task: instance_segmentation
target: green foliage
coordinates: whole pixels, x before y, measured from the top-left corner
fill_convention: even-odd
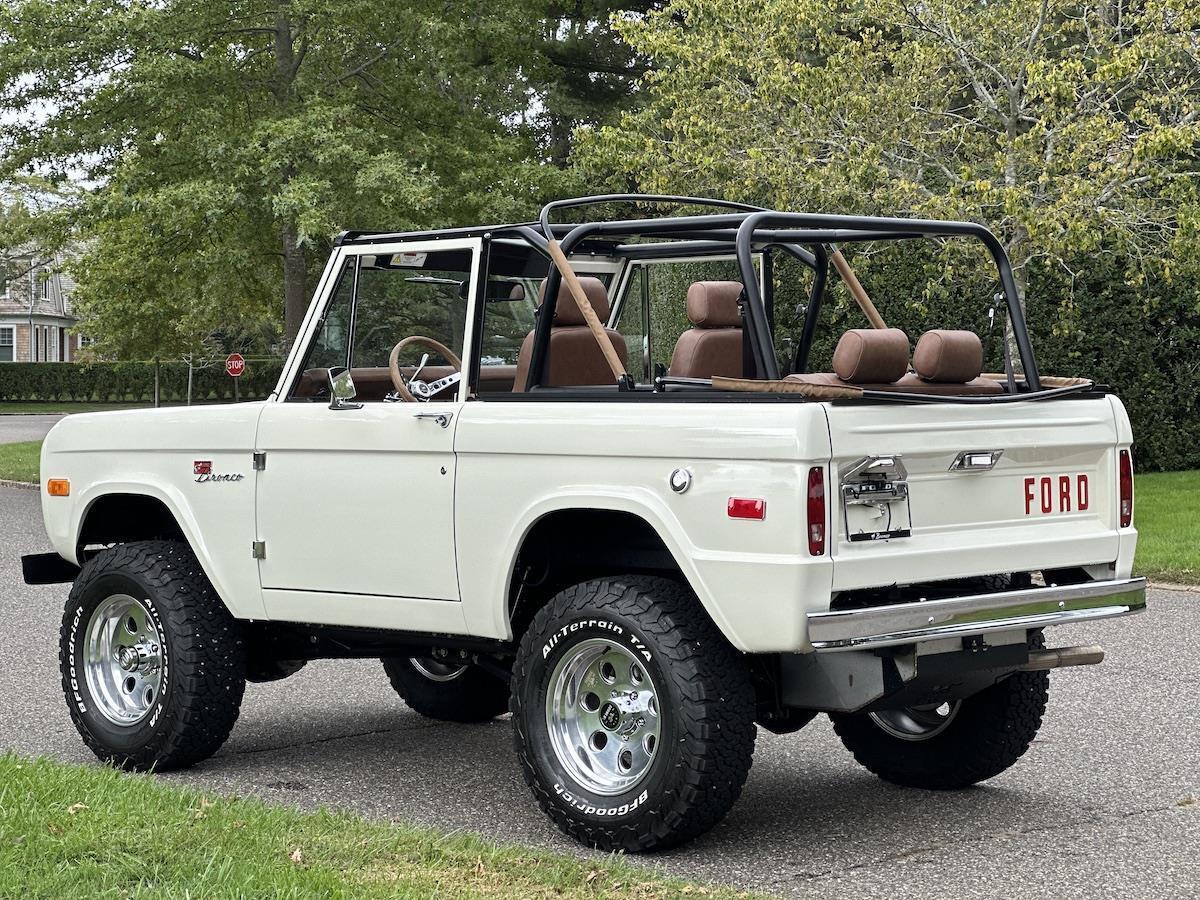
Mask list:
[[[0,401],[39,401],[125,403],[150,403],[154,397],[155,365],[150,362],[94,362],[90,363],[13,363],[0,366]],[[247,366],[236,387],[220,362],[193,371],[192,402],[232,402],[236,393],[241,400],[263,399],[275,388],[282,369],[282,361],[276,358],[247,360]],[[160,401],[166,403],[181,403],[187,400],[188,367],[185,362],[161,362],[159,369]]]
[[[187,897],[224,898],[265,897],[408,898],[451,897],[545,900],[553,898],[627,898],[631,900],[664,900],[685,895],[721,898],[750,897],[730,889],[689,884],[634,867],[619,859],[584,859],[527,848],[502,846],[472,834],[448,835],[410,825],[370,822],[350,814],[327,811],[309,812],[269,806],[256,800],[214,797],[165,783],[155,777],[130,775],[100,767],[71,765],[0,754],[0,896],[66,898],[123,897],[136,898]]]
[[[0,480],[30,483],[37,483],[39,479],[41,441],[0,443]]]
[[[656,13],[622,23],[621,33],[654,67],[644,80],[646,102],[616,123],[584,134],[578,159],[587,171],[616,187],[728,197],[783,209],[964,219],[985,223],[998,234],[1013,262],[1042,372],[1096,377],[1119,388],[1134,420],[1140,463],[1151,468],[1200,466],[1200,379],[1193,352],[1200,329],[1200,168],[1200,69],[1194,49],[1200,34],[1200,8],[1181,0],[1145,0],[1088,5],[1068,0],[1006,0],[989,4],[876,0],[832,5],[814,0],[673,0]],[[926,327],[970,327],[993,339],[988,366],[997,366],[1002,345],[983,319],[997,286],[986,256],[964,242],[950,242],[925,254],[906,249],[854,253],[853,263],[887,319],[917,337]],[[836,282],[813,356],[814,367],[826,365],[837,335],[863,321]],[[794,309],[807,287],[805,275],[777,272],[777,318],[784,336],[798,334]]]
[[[504,123],[526,105],[518,76],[522,38],[537,23],[530,4],[504,0],[484,14],[464,1],[397,5],[383,0],[281,0],[265,4],[243,0],[218,6],[199,0],[131,4],[112,0],[16,0],[0,7],[0,107],[9,114],[0,141],[4,175],[43,170],[60,179],[81,171],[98,186],[44,225],[58,243],[82,238],[83,258],[78,266],[80,329],[97,339],[97,352],[123,358],[168,357],[197,352],[219,334],[261,331],[263,321],[279,322],[280,295],[286,295],[288,336],[293,335],[333,234],[343,228],[399,230],[514,216],[535,206],[542,181],[533,158],[533,135]]]
[[[1200,471],[1140,474],[1135,481],[1135,525],[1139,531],[1135,572],[1155,580],[1179,584],[1195,584],[1200,582],[1200,518],[1196,517],[1193,503],[1179,502],[1184,498],[1200,496]]]

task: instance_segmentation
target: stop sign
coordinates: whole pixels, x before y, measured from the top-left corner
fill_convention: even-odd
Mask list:
[[[244,373],[246,366],[246,362],[243,356],[238,353],[233,353],[226,358],[225,365],[226,371],[229,376],[236,378],[240,377]]]

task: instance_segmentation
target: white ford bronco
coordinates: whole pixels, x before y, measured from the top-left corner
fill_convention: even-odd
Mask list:
[[[247,683],[285,678],[314,658],[380,658],[396,692],[421,715],[472,723],[511,713],[520,765],[537,802],[562,830],[593,847],[637,852],[681,843],[714,826],[735,803],[750,769],[757,727],[791,733],[824,712],[858,762],[887,781],[927,789],[959,789],[1002,773],[1030,747],[1047,703],[1049,668],[1100,662],[1099,646],[1047,647],[1049,626],[1097,621],[1144,609],[1145,580],[1130,577],[1135,545],[1130,426],[1120,400],[1088,379],[1039,375],[1008,260],[994,236],[980,224],[772,212],[714,199],[614,195],[550,203],[536,223],[403,234],[347,233],[339,238],[275,391],[263,402],[69,416],[48,434],[42,456],[44,524],[56,552],[24,558],[28,583],[73,582],[62,623],[60,658],[66,705],[85,743],[102,759],[136,770],[189,766],[215,753],[234,727]],[[934,328],[914,337],[888,325],[840,247],[976,240],[994,262],[997,293],[962,305],[981,328]],[[782,297],[800,283],[803,303],[785,330]],[[836,310],[863,318],[861,329],[829,324]],[[825,289],[833,268],[854,304]],[[597,214],[625,203],[623,218]]]

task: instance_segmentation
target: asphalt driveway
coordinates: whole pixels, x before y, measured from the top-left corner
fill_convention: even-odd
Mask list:
[[[43,439],[55,423],[64,417],[58,414],[36,415],[23,415],[0,415],[0,444],[30,441]]]
[[[928,793],[891,787],[859,769],[822,717],[797,735],[779,737],[761,731],[755,763],[741,801],[721,826],[685,848],[641,861],[688,878],[717,881],[783,894],[847,897],[1193,897],[1200,893],[1200,677],[1195,640],[1200,633],[1200,594],[1154,591],[1149,613],[1115,622],[1054,632],[1054,644],[1104,642],[1110,654],[1103,666],[1052,673],[1052,699],[1041,736],[1017,766],[984,786],[963,792]],[[315,662],[286,682],[249,686],[239,723],[220,754],[188,772],[161,776],[167,780],[304,807],[331,806],[450,829],[477,830],[496,840],[587,853],[562,837],[534,806],[518,773],[507,719],[476,727],[430,722],[407,710],[392,693],[377,662]],[[77,762],[92,762],[69,722],[58,683],[57,638],[65,586],[27,587],[20,582],[19,554],[47,548],[34,491],[0,488],[0,692],[0,747]]]

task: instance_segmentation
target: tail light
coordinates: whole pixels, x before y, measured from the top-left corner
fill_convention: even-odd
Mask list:
[[[1130,527],[1132,523],[1134,502],[1134,485],[1130,450],[1121,450],[1119,457],[1119,523],[1122,528]]]
[[[826,539],[826,502],[823,467],[814,467],[809,470],[807,493],[807,525],[809,553],[813,556],[824,556]]]

